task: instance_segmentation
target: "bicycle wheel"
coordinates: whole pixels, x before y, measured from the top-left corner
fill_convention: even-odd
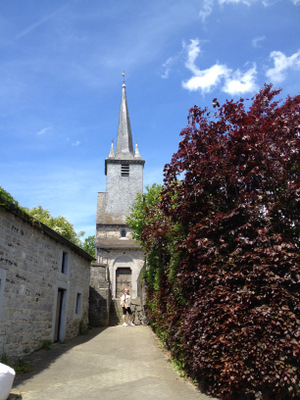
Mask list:
[[[135,323],[136,316],[136,312],[134,310],[132,313],[132,323]]]
[[[138,311],[138,318],[140,326],[142,323],[143,325],[142,319],[143,321],[143,316],[141,311]]]
[[[144,326],[148,326],[149,324],[149,322],[146,316],[144,314],[142,317],[142,321],[141,322]]]

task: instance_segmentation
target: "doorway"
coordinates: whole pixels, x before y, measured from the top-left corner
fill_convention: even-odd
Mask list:
[[[64,324],[65,306],[66,290],[62,288],[58,288],[57,297],[56,310],[55,323],[54,338],[54,342],[58,342],[64,339]]]
[[[130,268],[118,268],[116,271],[116,296],[117,298],[121,297],[124,292],[124,288],[128,288],[131,295],[132,295],[131,291],[132,287],[132,273]]]

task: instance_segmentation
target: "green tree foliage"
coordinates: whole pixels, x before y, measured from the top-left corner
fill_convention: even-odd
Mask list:
[[[148,297],[149,315],[153,327],[164,340],[174,356],[193,378],[198,380],[205,391],[222,399],[284,400],[300,398],[300,345],[300,256],[299,251],[300,223],[300,95],[282,102],[274,101],[279,92],[272,89],[271,85],[266,85],[252,100],[252,104],[246,108],[243,100],[226,102],[223,106],[217,106],[213,113],[207,108],[194,107],[190,111],[187,128],[182,131],[178,150],[164,170],[165,179],[160,199],[144,217],[140,236],[148,259]]]
[[[127,223],[133,231],[133,236],[143,247],[142,235],[143,227],[147,220],[147,224],[151,223],[151,220],[147,219],[153,214],[153,211],[157,211],[155,204],[161,200],[161,185],[154,184],[150,187],[146,185],[146,191],[144,194],[138,193],[135,202],[131,208],[131,214],[127,218]],[[155,218],[157,218],[157,214],[154,212]]]
[[[69,222],[63,216],[53,217],[47,209],[43,209],[42,206],[40,206],[30,209],[23,207],[22,208],[25,212],[35,219],[43,223],[78,246],[82,246],[81,238],[84,234],[84,231],[77,233],[74,229],[73,225]]]
[[[96,254],[96,238],[94,234],[93,236],[89,236],[86,238],[85,238],[83,243],[81,246],[83,249],[84,250],[93,257],[95,258]]]
[[[90,236],[86,238],[82,242],[82,238],[85,233],[84,231],[76,232],[72,224],[66,220],[64,216],[53,217],[47,209],[44,209],[40,206],[29,209],[21,206],[23,211],[35,219],[43,223],[73,243],[80,247],[93,257],[95,257],[95,236]]]
[[[5,207],[13,206],[15,207],[19,207],[19,203],[5,190],[0,186],[0,206]]]
[[[40,206],[29,209],[25,207],[21,207],[17,201],[6,191],[0,186],[0,206],[4,208],[14,207],[25,214],[30,216],[36,220],[43,223],[72,242],[80,247],[92,256],[95,257],[95,236],[90,236],[84,239],[84,241],[81,239],[85,232],[83,231],[77,233],[74,229],[73,225],[66,220],[64,216],[60,216],[56,218],[52,216],[49,211],[44,209]]]

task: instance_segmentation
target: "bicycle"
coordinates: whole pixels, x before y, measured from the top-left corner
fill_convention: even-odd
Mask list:
[[[137,308],[142,306],[136,305],[138,304],[131,303],[132,306],[134,306],[134,308],[132,312],[132,322],[136,324],[137,323],[136,318],[137,315],[138,323],[138,324],[146,326],[149,325],[149,322],[146,316],[145,311],[145,307],[144,305],[141,309]]]

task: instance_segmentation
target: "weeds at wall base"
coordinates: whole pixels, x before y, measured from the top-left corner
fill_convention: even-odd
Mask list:
[[[79,328],[79,334],[80,336],[85,335],[87,335],[89,331],[89,327],[88,326],[84,321],[80,321]]]
[[[14,361],[9,358],[5,353],[3,353],[0,358],[0,362],[14,369],[16,373],[16,375],[20,375],[25,373],[30,372],[34,369],[33,365],[23,359],[20,358],[20,359]]]
[[[49,340],[45,340],[42,344],[40,348],[40,349],[47,350],[51,350],[53,346],[53,342]]]
[[[12,366],[14,369],[16,373],[16,375],[19,375],[24,374],[30,372],[34,370],[34,366],[28,362],[22,359],[19,359],[16,364],[15,364]]]

